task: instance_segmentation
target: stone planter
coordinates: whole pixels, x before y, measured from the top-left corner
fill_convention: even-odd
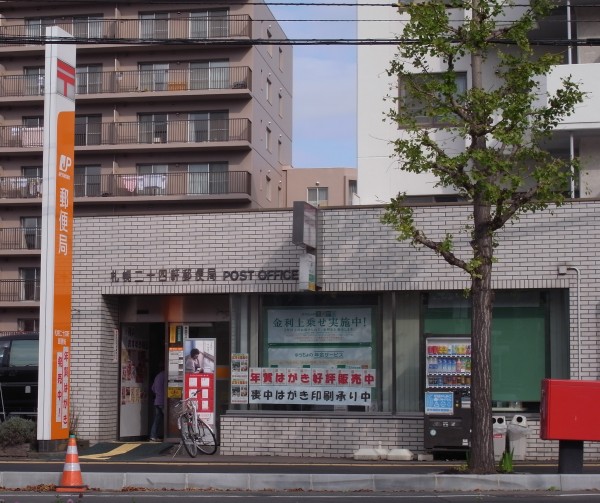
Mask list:
[[[30,456],[31,450],[31,446],[28,442],[24,444],[16,445],[14,446],[0,447],[0,458],[26,458]]]

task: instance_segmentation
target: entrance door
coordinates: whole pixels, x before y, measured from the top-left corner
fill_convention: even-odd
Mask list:
[[[165,327],[162,323],[121,324],[121,330],[119,416],[119,439],[139,440],[147,438],[152,424],[153,395],[150,389],[153,377],[158,373],[160,362],[164,362],[164,335]]]
[[[215,427],[218,436],[219,416],[228,408],[230,382],[229,378],[230,352],[229,322],[209,322],[207,323],[172,323],[169,327],[168,361],[167,372],[168,379],[167,406],[166,418],[167,424],[167,437],[173,439],[179,438],[179,431],[177,427],[177,410],[176,405],[183,395],[186,352],[190,352],[191,347],[200,347],[200,340],[216,340],[216,362],[204,357],[202,370],[212,373],[215,387],[214,418]],[[188,343],[186,349],[184,343]]]

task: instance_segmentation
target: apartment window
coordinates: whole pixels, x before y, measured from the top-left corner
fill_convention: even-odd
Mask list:
[[[169,13],[158,13],[148,13],[140,14],[140,37],[148,39],[168,39],[169,31]]]
[[[315,206],[327,206],[328,202],[328,187],[309,187],[307,190],[307,202]]]
[[[45,36],[45,31],[46,27],[55,25],[55,20],[51,18],[30,18],[25,20],[25,26],[26,36],[29,38],[37,38]]]
[[[103,34],[103,15],[87,15],[85,16],[78,16],[73,18],[73,35],[77,38],[101,38]]]
[[[270,128],[267,127],[266,129],[266,133],[265,140],[266,148],[270,153],[271,149],[272,133]]]
[[[280,91],[278,94],[278,112],[280,117],[283,117],[284,112],[283,109],[284,102],[282,93]]]
[[[39,128],[43,128],[44,124],[44,117],[42,116],[26,116],[22,118],[22,124],[24,127]]]
[[[21,285],[20,300],[27,301],[40,301],[40,267],[33,267],[31,268],[19,268],[19,278],[21,281]]]
[[[146,63],[144,64],[139,64],[140,84],[140,90],[145,91],[164,91],[168,89],[169,81],[169,63]]]
[[[75,168],[74,187],[75,193],[75,197],[97,197],[102,195],[101,187],[101,165],[76,165]]]
[[[76,115],[75,122],[75,145],[79,146],[92,145],[101,145],[102,115]]]
[[[21,318],[17,320],[17,330],[23,332],[39,332],[39,318]],[[36,345],[37,348],[37,342]]]
[[[268,27],[266,31],[267,45],[267,49],[268,53],[272,58],[273,54],[273,45],[271,44],[272,40],[272,33],[270,29]]]
[[[39,179],[41,180],[43,176],[43,166],[22,166],[21,171],[23,178]]]
[[[266,174],[265,192],[265,196],[268,201],[272,201],[272,181],[270,176]]]
[[[168,136],[168,114],[164,113],[157,114],[138,114],[139,130],[139,139],[140,143],[166,143]]]
[[[212,10],[206,10],[190,12],[190,36],[193,38],[221,38],[228,37],[229,33],[228,18],[228,9],[216,9]]]
[[[137,193],[143,195],[162,195],[166,194],[168,170],[168,164],[144,164],[137,167],[138,176],[136,182]]]
[[[20,223],[26,248],[29,249],[41,249],[41,231],[42,221],[41,217],[20,217]]]
[[[447,121],[440,117],[433,117],[426,113],[428,105],[411,94],[404,82],[400,81],[399,86],[400,99],[399,100],[399,106],[412,115],[416,120],[419,125],[428,126],[437,126],[444,125]],[[467,81],[465,73],[456,73],[456,95],[464,94],[467,88]],[[440,80],[443,76],[440,74],[417,75],[417,84],[426,85],[428,81]]]
[[[357,180],[349,180],[348,185],[348,204],[350,205],[354,202],[354,197],[357,193]]]
[[[268,78],[267,77],[265,91],[266,96],[266,100],[269,102],[271,102],[272,90],[272,83],[270,79]]]
[[[229,137],[229,117],[227,111],[214,111],[210,112],[197,112],[189,114],[189,132],[190,136],[189,141],[194,142],[201,142],[228,141]]]
[[[193,163],[188,165],[188,194],[224,194],[229,192],[229,167],[227,162],[211,162],[207,163]]]
[[[27,117],[22,117],[23,130],[20,132],[21,136],[20,140],[23,147],[43,147],[43,132],[44,120],[43,116],[31,116]]]
[[[277,151],[278,161],[281,165],[282,162],[283,156],[283,149],[282,140],[280,139],[278,139],[277,147]]]
[[[231,87],[230,82],[230,75],[229,60],[214,60],[202,62],[190,62],[190,89],[225,89]]]
[[[45,88],[44,81],[45,77],[44,75],[45,71],[44,67],[26,67],[23,69],[24,75],[24,94],[28,96],[43,95]]]
[[[89,65],[85,65],[77,66],[76,71],[77,94],[93,94],[102,92],[102,64],[91,64]]]
[[[278,52],[279,56],[278,60],[279,70],[282,71],[283,71],[284,61],[284,56],[283,49],[280,47],[279,46]]]

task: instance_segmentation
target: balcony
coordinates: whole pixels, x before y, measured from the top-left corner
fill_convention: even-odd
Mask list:
[[[75,143],[76,147],[86,147],[85,150],[105,150],[102,146],[118,147],[123,146],[128,150],[137,145],[140,149],[147,149],[149,145],[156,146],[176,146],[177,150],[185,147],[194,148],[204,145],[211,145],[215,148],[249,148],[251,139],[251,122],[247,119],[218,119],[216,120],[170,120],[164,121],[91,123],[81,126],[76,126]],[[41,149],[43,145],[43,127],[34,128],[22,126],[0,126],[0,148],[12,153],[16,153],[14,149],[21,149],[25,152],[31,148]]]
[[[6,252],[33,251],[39,251],[41,248],[41,228],[37,227],[19,227],[17,228],[0,228],[0,253]]]
[[[148,99],[148,92],[164,92],[172,94],[186,92],[185,96],[189,97],[189,92],[200,94],[206,91],[210,91],[209,95],[214,95],[215,91],[228,94],[247,94],[251,89],[251,71],[249,67],[226,67],[222,68],[183,69],[155,71],[117,71],[81,73],[77,75],[76,93],[80,98],[91,95],[102,94],[124,94],[139,93],[142,99]],[[44,91],[44,77],[36,75],[5,75],[0,77],[0,97],[43,97]]]
[[[41,23],[17,24],[7,24],[0,26],[0,38],[5,41],[0,47],[11,47],[29,45],[42,45],[46,26],[58,26],[74,36],[76,40],[97,40],[107,44],[130,42],[134,44],[140,41],[155,42],[166,40],[204,41],[208,40],[251,39],[251,18],[247,15],[199,16],[182,13],[178,15],[171,13],[171,17],[167,19],[134,18],[128,19],[69,19],[45,20]],[[94,47],[87,45],[81,48]]]
[[[31,280],[0,280],[0,302],[39,302],[40,298],[40,285],[39,281]]]
[[[587,132],[594,131],[595,135],[600,127],[600,123],[596,114],[600,106],[600,93],[597,89],[600,76],[600,63],[588,63],[585,64],[558,65],[546,76],[541,79],[541,104],[546,106],[547,95],[542,92],[555,93],[563,87],[562,80],[570,76],[573,81],[579,84],[579,89],[585,93],[584,102],[576,106],[573,114],[567,117],[557,126],[557,130]]]
[[[0,177],[0,199],[39,199],[41,202],[42,190],[42,178],[34,177],[20,177]]]
[[[211,199],[219,199],[236,195],[251,196],[251,174],[243,171],[228,171],[230,172],[202,173],[179,172],[173,173],[134,174],[75,175],[75,198],[82,198],[109,197],[130,198],[166,196],[206,196]]]
[[[229,171],[225,172],[201,173],[188,172],[136,174],[75,175],[74,183],[75,197],[80,199],[91,198],[132,198],[164,196],[178,197],[187,196],[193,197],[202,196],[208,199],[229,199],[242,197],[246,200],[251,194],[251,173],[244,171]],[[41,203],[42,185],[42,178],[10,177],[0,177],[0,198],[12,203],[22,200],[35,199],[37,203]],[[39,249],[39,228],[11,228],[9,229],[0,229],[0,250],[6,249],[23,250]]]

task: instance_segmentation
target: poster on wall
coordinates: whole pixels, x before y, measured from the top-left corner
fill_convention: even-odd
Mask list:
[[[294,368],[252,368],[249,372],[249,403],[254,404],[286,405],[290,404],[299,405],[370,406],[373,396],[373,390],[376,386],[376,369]]]
[[[269,365],[280,367],[303,367],[307,366],[324,368],[325,367],[337,367],[341,366],[353,368],[367,368],[371,366],[372,358],[372,350],[370,346],[348,347],[318,346],[320,347],[306,347],[289,345],[280,347],[269,347],[267,351]]]
[[[185,339],[184,342],[184,382],[185,386],[184,393],[185,398],[191,398],[196,401],[197,405],[198,415],[204,422],[214,427],[215,425],[215,394],[216,388],[215,384],[216,354],[216,339]]]
[[[246,353],[231,353],[231,393],[230,404],[248,404],[248,387],[249,355]]]
[[[372,343],[373,324],[372,307],[335,307],[331,308],[311,307],[303,307],[299,308],[274,308],[266,310],[266,317],[268,340],[268,344],[327,344],[338,343],[347,344]]]
[[[121,358],[120,365],[121,369],[120,410],[120,424],[119,437],[125,437],[143,436],[148,434],[148,395],[149,383],[148,356],[148,340],[145,334],[136,333],[134,327],[126,327],[122,330],[121,345]]]

